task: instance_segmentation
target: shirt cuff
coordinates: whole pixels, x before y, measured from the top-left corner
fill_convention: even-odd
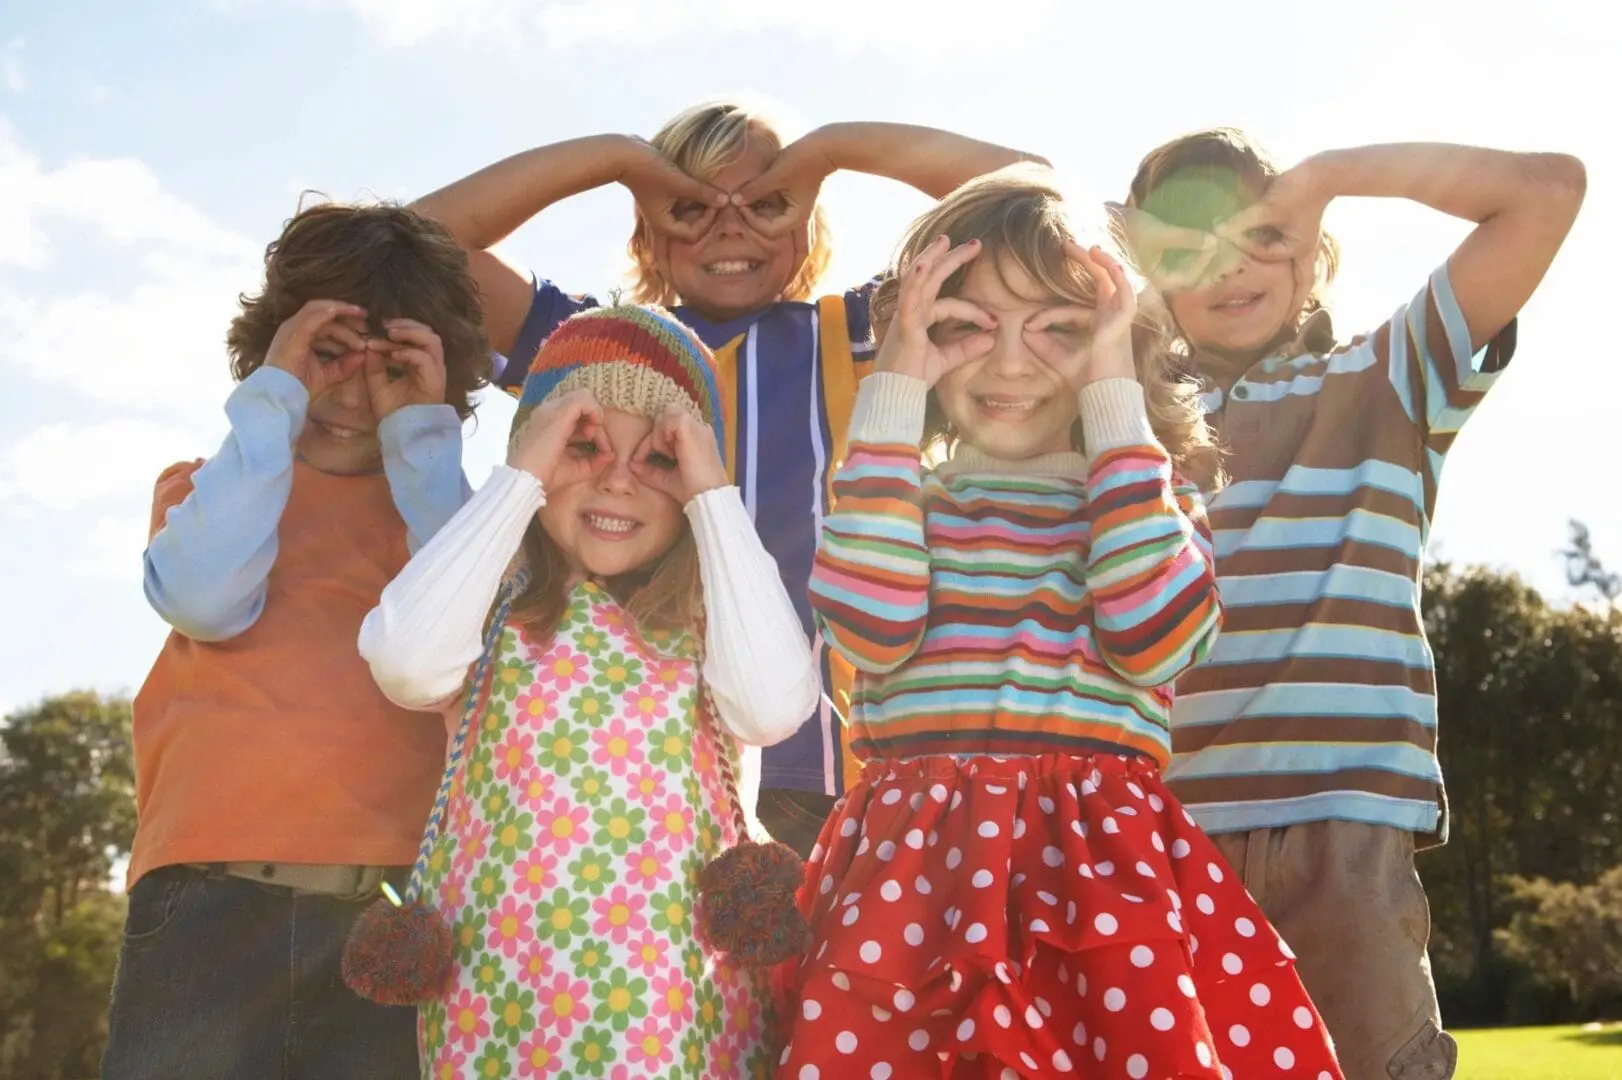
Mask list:
[[[1082,421],[1085,452],[1089,459],[1108,451],[1130,446],[1158,446],[1159,442],[1150,424],[1142,385],[1135,380],[1128,378],[1108,378],[1086,384],[1079,393],[1080,417]]]
[[[890,372],[875,372],[861,382],[849,429],[849,441],[875,444],[894,443],[918,446],[922,442],[929,387],[923,380],[907,375]]]

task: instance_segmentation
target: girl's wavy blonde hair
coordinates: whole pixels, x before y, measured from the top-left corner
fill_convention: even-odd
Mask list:
[[[982,242],[982,254],[974,261],[1018,268],[1046,294],[1067,303],[1094,307],[1097,295],[1090,275],[1064,254],[1066,240],[1094,243],[1125,263],[1099,209],[1099,223],[1084,240],[1072,221],[1071,210],[1049,170],[1029,165],[1015,165],[965,183],[914,222],[900,245],[892,269],[876,289],[872,302],[873,322],[881,337],[893,316],[899,292],[899,272],[942,234],[956,247],[974,238]],[[1197,397],[1198,385],[1180,373],[1178,359],[1171,353],[1171,322],[1159,295],[1147,289],[1140,294],[1132,335],[1133,352],[1154,432],[1182,475],[1208,492],[1221,482],[1221,458]],[[953,442],[957,438],[932,391],[926,418],[926,441]],[[941,289],[942,296],[957,295],[973,263],[950,276]],[[1071,433],[1075,447],[1082,448],[1080,420]]]
[[[1171,224],[1208,231],[1217,223],[1210,219],[1225,206],[1235,209],[1259,199],[1280,170],[1259,142],[1238,128],[1214,128],[1181,136],[1156,148],[1142,159],[1130,187],[1127,206],[1142,209]],[[1338,242],[1325,230],[1313,255],[1312,280],[1304,304],[1282,331],[1293,336],[1313,313],[1324,309],[1327,291],[1338,271],[1341,254]],[[1179,340],[1179,349],[1192,349],[1193,343]]]
[[[741,157],[751,136],[769,147],[775,156],[785,147],[780,127],[764,107],[729,98],[691,106],[669,121],[653,137],[650,144],[684,172],[706,182]],[[681,301],[658,267],[649,239],[646,219],[638,208],[627,250],[633,264],[630,298],[633,302],[675,307]],[[809,300],[832,258],[832,240],[823,207],[816,206],[808,225],[807,256],[783,290],[784,300]]]

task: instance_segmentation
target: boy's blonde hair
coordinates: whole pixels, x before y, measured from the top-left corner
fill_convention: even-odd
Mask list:
[[[1215,128],[1178,137],[1153,150],[1143,158],[1131,184],[1127,205],[1147,212],[1169,224],[1209,231],[1217,223],[1210,219],[1228,206],[1234,211],[1260,198],[1281,171],[1258,142],[1238,128]],[[1337,273],[1340,257],[1339,245],[1329,233],[1323,232],[1313,258],[1313,284],[1288,331],[1295,333],[1310,315],[1324,307],[1326,291]]]
[[[1048,294],[1074,304],[1095,306],[1097,293],[1090,276],[1063,252],[1066,240],[1079,239],[1064,199],[1050,171],[1030,165],[1016,165],[967,182],[914,222],[901,244],[892,271],[878,287],[872,301],[873,321],[882,332],[893,316],[899,292],[899,272],[943,234],[954,247],[977,238],[983,250],[975,262],[989,261],[995,268],[1012,263]],[[1170,320],[1158,295],[1147,289],[1140,296],[1132,334],[1133,354],[1154,431],[1182,475],[1207,491],[1221,481],[1220,455],[1197,399],[1198,386],[1182,375],[1170,348]],[[952,441],[955,437],[932,391],[926,421],[926,439]],[[1091,240],[1120,260],[1100,207],[1098,225]],[[943,296],[957,295],[971,267],[966,266],[949,277],[940,291]],[[1081,446],[1080,420],[1072,436],[1078,450]]]
[[[741,156],[751,135],[776,154],[785,147],[780,127],[763,107],[730,98],[691,106],[666,123],[651,139],[651,145],[687,174],[707,181]],[[658,267],[647,234],[647,221],[638,207],[627,251],[634,265],[630,295],[632,302],[674,307],[681,301]],[[823,207],[816,206],[808,223],[807,256],[783,290],[784,300],[809,300],[832,258],[831,236]]]

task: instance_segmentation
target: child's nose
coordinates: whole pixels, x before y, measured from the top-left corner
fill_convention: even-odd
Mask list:
[[[636,479],[630,470],[628,462],[616,454],[598,476],[598,488],[605,492],[619,494],[629,494],[635,491]]]
[[[363,374],[358,371],[333,387],[332,394],[336,403],[348,409],[359,409],[369,404],[369,398]]]
[[[1002,321],[994,330],[995,344],[987,359],[986,367],[991,373],[1006,377],[1024,377],[1032,373],[1039,362],[1026,343],[1022,325],[1016,318]]]

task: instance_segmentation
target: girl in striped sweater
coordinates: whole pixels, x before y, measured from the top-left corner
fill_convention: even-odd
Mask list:
[[[1175,377],[1158,322],[1104,246],[1083,247],[1049,178],[1018,169],[968,183],[916,223],[874,305],[885,332],[874,374],[863,383],[812,579],[813,605],[825,640],[859,671],[851,712],[852,746],[866,768],[821,835],[800,899],[814,936],[792,982],[792,1029],[777,1074],[789,1080],[1110,1077],[1340,1077],[1327,1036],[1294,971],[1291,955],[1213,847],[1162,785],[1172,679],[1207,654],[1221,618],[1199,485],[1212,481],[1217,459],[1190,387]]]

